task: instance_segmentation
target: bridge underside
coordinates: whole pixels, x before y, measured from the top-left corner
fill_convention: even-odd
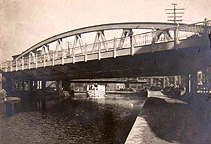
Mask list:
[[[207,66],[206,52],[201,49],[203,48],[197,47],[193,47],[191,48],[187,48],[175,50],[170,50],[148,53],[137,54],[133,56],[125,56],[114,58],[110,58],[106,59],[89,61],[85,62],[80,62],[73,64],[68,64],[52,66],[47,67],[43,68],[34,69],[12,72],[3,73],[3,76],[10,79],[19,80],[52,80],[75,79],[82,79],[90,78],[88,79],[97,78],[107,78],[130,77],[158,76],[162,76],[183,75],[188,74],[194,71],[201,70]]]

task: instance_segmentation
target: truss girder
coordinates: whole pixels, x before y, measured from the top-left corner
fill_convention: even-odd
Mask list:
[[[81,34],[93,32],[98,31],[110,30],[131,29],[151,29],[153,26],[155,29],[159,29],[162,30],[168,28],[175,27],[176,25],[177,24],[169,23],[159,23],[153,22],[155,23],[149,22],[134,22],[130,23],[115,23],[99,25],[91,26],[78,29],[70,31],[53,36],[42,41],[34,45],[25,51],[20,55],[16,58],[19,58],[27,54],[32,51],[34,51],[39,48],[43,46],[44,45],[51,43],[55,41],[59,41],[64,38]],[[186,24],[185,24],[181,24],[179,25],[186,26]]]
[[[156,32],[157,36],[154,40],[157,41],[163,33],[167,39],[172,39],[172,37],[169,32],[168,29],[173,29],[178,26],[177,24],[171,23],[148,22],[147,22],[133,22],[129,23],[115,23],[98,25],[86,27],[78,29],[77,29],[56,35],[42,41],[34,45],[25,51],[20,54],[17,58],[18,59],[29,55],[30,52],[36,52],[36,50],[40,48],[43,49],[47,59],[49,60],[50,58],[48,54],[49,54],[49,49],[47,52],[47,48],[50,43],[55,42],[57,41],[55,53],[55,57],[57,54],[56,50],[60,47],[63,51],[63,44],[62,39],[73,36],[75,36],[75,45],[76,45],[78,41],[81,48],[82,53],[84,53],[84,51],[81,45],[83,45],[82,43],[81,34],[93,32],[97,32],[96,39],[95,37],[95,42],[101,43],[99,42],[99,38],[101,37],[103,46],[104,46],[107,51],[107,49],[104,32],[106,30],[123,30],[123,32],[119,45],[117,45],[117,47],[122,48],[124,41],[124,36],[126,35],[130,36],[131,35],[128,31],[128,30],[139,29],[150,29],[153,27],[154,29],[164,31],[159,33]],[[211,27],[209,24],[211,21],[209,20],[210,21],[197,22],[199,23],[191,24],[179,24],[178,31],[179,29],[179,31],[198,32],[198,33],[203,32],[207,32],[211,31]],[[64,51],[63,53],[62,51],[62,58],[66,57],[67,56]],[[132,37],[130,41],[134,43],[135,43],[135,39]]]
[[[36,57],[34,52],[30,52],[29,55],[29,59],[30,63],[35,63],[36,61]]]
[[[54,59],[57,59],[59,54],[58,52],[60,48],[62,52],[62,55],[64,55],[63,49],[64,45],[63,47],[63,43],[62,39],[58,39],[56,45],[56,47],[53,53],[54,53]]]
[[[49,52],[50,54],[49,45],[43,45],[42,48],[41,54],[42,54],[45,60],[50,61],[51,57],[50,59],[50,55]]]
[[[158,41],[160,38],[162,34],[163,34],[166,39],[168,40],[172,40],[173,38],[170,33],[169,30],[170,29],[165,29],[167,30],[159,31],[160,30],[156,31],[156,36],[155,41]]]
[[[77,44],[78,42],[81,50],[81,53],[85,54],[84,53],[83,46],[83,42],[81,36],[81,34],[77,34],[76,36],[75,34],[74,43],[73,41],[72,55],[74,55],[74,50],[77,46]]]
[[[93,47],[92,51],[93,53],[98,46],[98,49],[102,48],[101,47],[101,42],[103,45],[105,50],[108,51],[108,45],[107,45],[105,36],[104,31],[99,31],[96,33],[96,37],[95,38]],[[101,41],[100,39],[101,37]]]

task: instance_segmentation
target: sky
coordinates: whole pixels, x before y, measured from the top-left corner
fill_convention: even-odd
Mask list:
[[[169,8],[173,8],[172,3],[176,3],[178,8],[185,8],[185,13],[183,16],[183,23],[191,23],[204,20],[206,18],[211,20],[211,0],[0,0],[0,63],[8,59],[11,59],[11,56],[18,54],[40,41],[57,34],[78,28],[94,25],[101,24],[123,22],[167,22],[167,17],[165,9]]]

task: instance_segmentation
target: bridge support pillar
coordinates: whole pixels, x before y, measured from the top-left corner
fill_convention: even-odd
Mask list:
[[[163,81],[163,90],[166,86],[166,78],[164,76]]]
[[[23,79],[21,83],[22,87],[22,91],[26,91],[25,90],[24,80]]]
[[[190,92],[190,74],[187,74],[185,78],[186,82],[186,93],[189,94]]]
[[[33,92],[33,80],[30,80],[30,92],[34,93]]]
[[[63,80],[62,83],[63,92],[66,91],[68,91],[70,96],[73,97],[74,97],[74,90],[70,88],[70,84],[71,84],[69,80]],[[65,96],[66,96],[66,95],[64,92]]]
[[[37,81],[35,80],[30,80],[29,83],[30,88],[29,86],[30,96],[30,104],[34,111],[35,110],[38,108],[36,107],[40,107],[39,98],[38,100],[37,94],[35,90],[37,89]],[[42,96],[41,97],[42,99]]]
[[[42,89],[41,102],[41,106],[42,110],[46,110],[46,80],[42,80]]]
[[[196,94],[197,90],[197,72],[192,72],[192,73],[187,75],[186,78],[186,93],[195,94]]]
[[[177,86],[177,76],[174,76],[174,88],[178,87]]]
[[[150,78],[150,87],[154,86],[153,85],[153,78]]]
[[[191,78],[190,76],[191,84],[191,94],[196,94],[197,92],[197,72],[193,72],[192,74],[191,72]]]
[[[182,85],[180,84],[182,83],[181,76],[178,76],[178,85]]]
[[[169,78],[167,76],[166,81],[166,86],[170,87],[169,86],[170,82],[169,84]]]
[[[12,80],[9,78],[3,75],[2,76],[2,88],[7,92],[7,96],[12,96]]]

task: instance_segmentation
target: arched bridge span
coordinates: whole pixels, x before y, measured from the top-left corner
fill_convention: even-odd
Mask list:
[[[82,34],[93,32],[102,32],[108,30],[126,30],[141,29],[145,29],[162,31],[169,30],[174,30],[177,26],[180,30],[184,31],[195,32],[204,32],[204,26],[202,22],[191,24],[180,24],[178,25],[174,23],[168,23],[162,22],[164,23],[158,22],[129,22],[125,23],[114,23],[98,25],[91,26],[77,29],[69,31],[53,36],[42,41],[34,45],[25,51],[16,58],[19,58],[26,55],[35,50],[41,47],[49,44],[53,42],[61,40],[68,37],[75,36],[76,36],[76,39],[80,37],[81,37]],[[123,34],[122,36],[127,36]],[[208,28],[209,29],[210,29],[209,25]]]
[[[36,44],[17,56],[14,56],[14,60],[1,66],[2,70],[9,75],[17,74],[21,75],[21,73],[33,73],[32,76],[35,77],[41,76],[42,78],[48,76],[58,75],[58,69],[64,69],[62,73],[65,75],[69,74],[71,78],[90,77],[95,77],[95,73],[102,73],[98,77],[102,76],[103,77],[128,76],[130,69],[135,73],[134,76],[151,75],[172,75],[181,73],[188,69],[177,71],[173,71],[170,73],[163,72],[172,65],[182,65],[184,69],[190,61],[197,58],[200,47],[206,47],[207,41],[204,35],[208,33],[211,29],[210,25],[210,21],[205,21],[192,24],[184,24],[160,23],[147,23],[139,22],[106,24],[82,28],[66,32],[49,38]],[[104,31],[113,30],[118,30],[122,30],[121,37],[107,40]],[[96,33],[95,39],[90,44],[84,44],[83,41],[82,34],[94,32]],[[77,72],[71,72],[75,69],[84,69],[86,66],[86,70],[91,69],[86,76],[81,73]],[[74,37],[73,44],[65,46],[63,41],[69,37]],[[150,31],[137,34],[134,34],[134,29],[150,29]],[[194,52],[191,54],[182,50],[182,49],[195,48]],[[100,64],[105,66],[103,69],[95,67]],[[169,62],[171,58],[175,60],[175,63]],[[92,68],[88,68],[88,62],[89,60]],[[196,65],[192,65],[194,68],[200,64],[199,61]],[[66,68],[68,64],[71,70],[67,70]],[[162,52],[168,52],[165,54],[157,54]],[[146,73],[149,71],[156,71],[152,73]],[[81,63],[76,66],[73,65],[76,63]],[[104,65],[109,65],[113,63],[112,67]],[[122,64],[128,67],[119,66]],[[98,62],[93,62],[97,60],[102,60]],[[95,71],[92,74],[92,69]],[[203,54],[206,53],[202,50]],[[179,53],[176,56],[175,53]],[[192,57],[189,55],[195,55]],[[155,63],[157,66],[153,66]],[[110,71],[107,74],[106,71]],[[142,71],[141,73],[136,71]],[[181,55],[182,58],[178,57]],[[119,67],[120,69],[114,68]],[[106,67],[109,68],[105,70]]]

